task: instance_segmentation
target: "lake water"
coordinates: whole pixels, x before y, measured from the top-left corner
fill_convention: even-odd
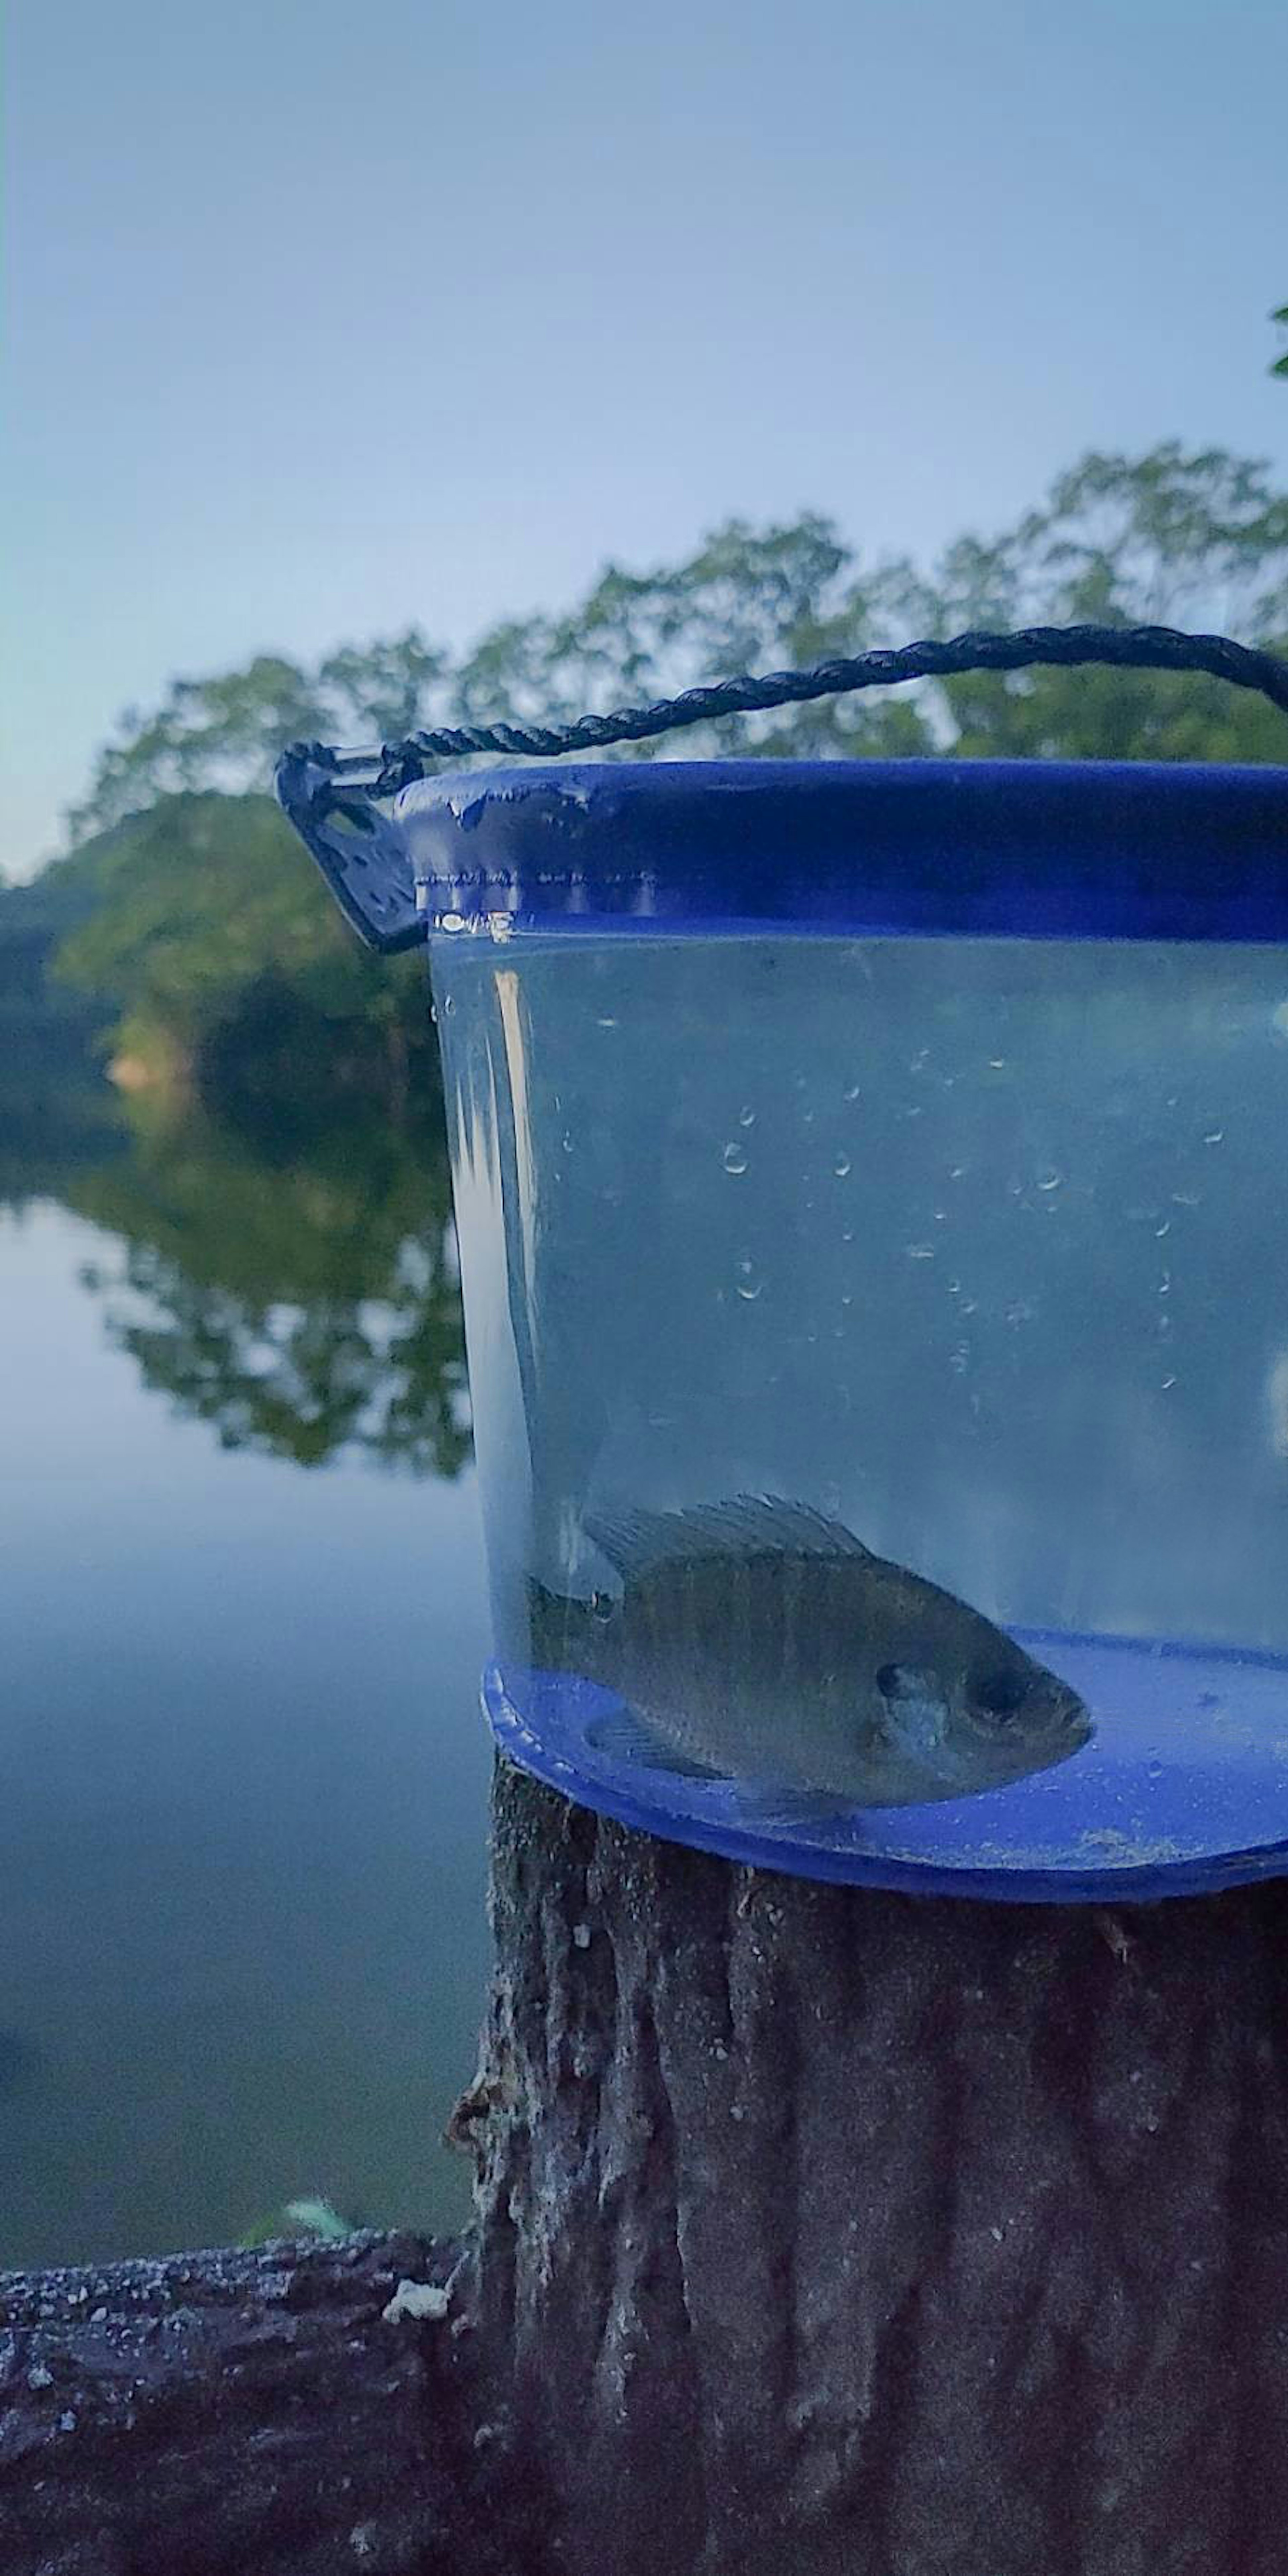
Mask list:
[[[235,2239],[307,2192],[366,2222],[453,2226],[467,2203],[467,2167],[438,2142],[445,2116],[472,2071],[490,1952],[484,1918],[489,1747],[476,1696],[487,1630],[442,1148],[398,1146],[377,1127],[273,1157],[205,1123],[137,1130],[99,1158],[67,1166],[53,1149],[4,1174],[0,1235],[4,1304],[0,1577],[5,1683],[0,1712],[0,2266],[107,2258]]]

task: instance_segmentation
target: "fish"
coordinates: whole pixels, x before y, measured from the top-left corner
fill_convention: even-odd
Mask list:
[[[644,1770],[736,1784],[766,1822],[790,1823],[847,1808],[897,1806],[963,1797],[1010,1783],[1071,1758],[1091,1740],[1094,1725],[1080,1696],[977,1610],[923,1576],[875,1555],[844,1525],[804,1504],[769,1495],[745,1495],[665,1513],[629,1508],[587,1513],[581,1526],[615,1579],[588,1600],[528,1581],[531,1652],[544,1667],[578,1674],[613,1694],[622,1706],[591,1723],[590,1748]]]

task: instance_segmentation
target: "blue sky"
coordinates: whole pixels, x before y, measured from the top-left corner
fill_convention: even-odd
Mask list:
[[[120,710],[269,646],[303,656],[413,622],[459,646],[500,615],[569,602],[608,556],[639,566],[680,554],[717,518],[831,510],[867,556],[905,548],[925,557],[959,530],[1003,525],[1088,445],[1140,450],[1166,434],[1288,462],[1288,388],[1269,381],[1270,307],[1288,298],[1288,13],[1281,0],[1026,0],[815,0],[807,7],[545,0],[539,9],[433,0],[220,0],[10,0],[8,610],[5,868],[22,872],[58,841],[58,818]]]

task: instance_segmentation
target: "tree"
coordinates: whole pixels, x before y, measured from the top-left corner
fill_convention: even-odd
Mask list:
[[[316,679],[330,719],[360,741],[394,740],[406,736],[426,721],[432,691],[449,669],[446,654],[429,646],[419,629],[412,627],[401,637],[362,648],[344,647],[322,662]],[[281,747],[280,736],[272,744],[275,751]]]
[[[1264,465],[1213,450],[1187,453],[1170,440],[1139,459],[1094,453],[1056,481],[1046,505],[990,544],[967,538],[949,550],[939,575],[936,631],[947,634],[965,627],[1075,622],[1200,624],[1272,645],[1288,636],[1288,496],[1271,489]],[[943,685],[958,754],[1020,757],[1198,759],[1273,761],[1283,758],[1283,721],[1269,703],[1199,675],[1090,670],[963,675]]]
[[[1270,371],[1275,376],[1288,378],[1288,348],[1272,363]],[[1270,318],[1283,329],[1288,329],[1288,303],[1275,310]]]
[[[230,790],[265,782],[283,741],[313,736],[326,729],[328,710],[317,686],[297,664],[273,655],[260,655],[246,669],[194,681],[176,678],[162,707],[147,718],[129,709],[121,719],[118,739],[102,750],[88,796],[68,814],[75,839],[109,826],[166,796],[196,789]]]
[[[428,1086],[436,1081],[421,960],[399,960],[394,972],[353,943],[274,803],[262,796],[230,796],[205,790],[165,798],[86,845],[76,864],[91,882],[94,900],[57,947],[56,973],[83,991],[111,996],[118,1008],[114,1044],[148,1072],[219,1097],[257,1077],[281,1097],[302,1093],[311,1078],[331,1092],[348,1089],[378,1094],[397,1112],[406,1103],[413,1066]]]
[[[639,573],[611,564],[567,613],[501,622],[457,660],[418,631],[333,652],[310,671],[277,656],[260,656],[244,671],[174,686],[158,712],[126,715],[71,820],[80,834],[177,790],[266,787],[274,756],[290,738],[394,739],[427,724],[527,718],[551,721],[660,696],[728,672],[783,667],[960,627],[1078,619],[1200,621],[1266,644],[1288,636],[1288,496],[1271,488],[1263,463],[1166,441],[1139,457],[1092,453],[1056,481],[1045,503],[993,538],[963,536],[928,575],[900,556],[865,563],[830,518],[813,513],[758,529],[736,518],[712,530],[689,558]],[[1281,744],[1273,716],[1249,705],[1233,716],[1219,684],[1164,674],[1095,678],[1050,672],[839,700],[705,728],[684,738],[689,755],[898,756],[944,749],[1081,756],[1276,758]],[[652,757],[670,747],[660,739],[617,756]]]

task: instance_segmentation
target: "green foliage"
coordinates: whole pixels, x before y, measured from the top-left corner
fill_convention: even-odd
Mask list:
[[[1288,634],[1288,496],[1271,490],[1264,466],[1215,451],[1186,452],[1169,441],[1139,459],[1093,453],[1055,483],[1047,505],[989,547],[969,538],[951,549],[941,570],[936,632],[1042,622],[1212,624],[1245,640],[1273,643]],[[1092,670],[965,675],[943,685],[956,753],[966,756],[1272,761],[1285,758],[1284,720],[1265,700],[1198,675]]]
[[[393,971],[354,942],[275,805],[267,797],[206,792],[167,797],[81,848],[75,864],[94,895],[58,944],[54,970],[67,985],[123,1003],[116,1047],[152,1068],[187,1072],[198,1089],[228,1099],[244,1081],[287,1094],[309,1085],[365,1091],[401,1103],[414,1063],[425,1080],[433,1080],[422,962],[400,959]]]
[[[1288,349],[1285,349],[1272,363],[1270,370],[1271,374],[1288,380]],[[1288,330],[1288,303],[1275,310],[1271,318],[1281,329]]]
[[[86,920],[98,898],[91,874],[74,858],[57,862],[32,883],[0,890],[0,1192],[12,1197],[26,1196],[29,1168],[37,1159],[48,1173],[60,1170],[110,1143],[114,1105],[94,1071],[94,1051],[111,1017],[111,997],[72,990],[56,981],[51,968],[60,943]]]

